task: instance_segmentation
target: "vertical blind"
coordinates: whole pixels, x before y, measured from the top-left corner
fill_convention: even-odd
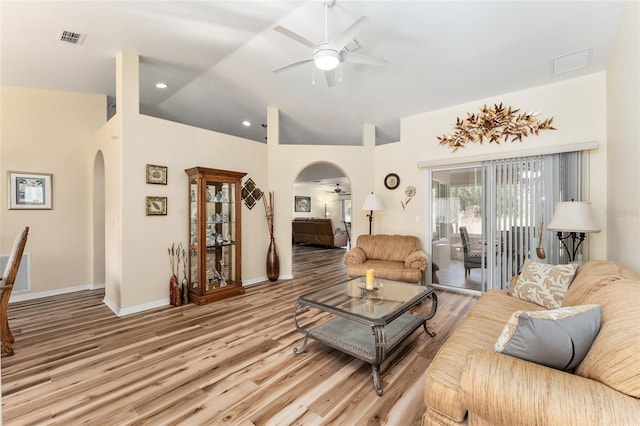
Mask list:
[[[582,167],[582,157],[581,152],[566,153],[522,158],[488,161],[482,163],[484,188],[483,195],[483,211],[484,259],[486,270],[485,289],[507,289],[512,276],[519,273],[526,258],[545,263],[559,263],[560,243],[552,232],[545,230],[553,214],[555,202],[561,201],[580,200]]]

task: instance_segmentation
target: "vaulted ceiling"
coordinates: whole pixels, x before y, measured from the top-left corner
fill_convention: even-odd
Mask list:
[[[279,107],[281,118],[280,128],[281,144],[360,145],[363,123],[376,125],[376,144],[399,141],[400,118],[469,101],[605,70],[622,12],[621,1],[491,1],[452,2],[420,1],[339,1],[327,9],[328,39],[341,33],[364,15],[372,20],[348,43],[354,52],[389,61],[383,67],[344,62],[337,70],[335,87],[328,87],[323,74],[310,62],[275,74],[273,70],[312,56],[312,49],[273,29],[280,25],[317,44],[324,40],[325,11],[323,1],[1,1],[0,83],[8,85],[115,95],[115,53],[121,50],[140,54],[140,111],[145,114],[264,142],[267,106]],[[85,36],[81,43],[73,45],[58,40],[62,29]],[[578,52],[554,64],[568,71],[554,73],[553,58]],[[169,84],[167,89],[156,89],[157,81]]]

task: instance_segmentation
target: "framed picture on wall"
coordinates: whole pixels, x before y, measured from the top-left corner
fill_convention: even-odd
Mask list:
[[[311,212],[311,198],[308,196],[295,196],[295,212]]]
[[[157,196],[146,196],[146,216],[159,215],[167,215],[167,197]]]
[[[8,175],[9,191],[8,189],[9,198],[8,209],[52,209],[52,174],[27,173],[9,171]]]
[[[167,185],[167,172],[168,168],[165,166],[146,164],[146,184],[156,184]]]

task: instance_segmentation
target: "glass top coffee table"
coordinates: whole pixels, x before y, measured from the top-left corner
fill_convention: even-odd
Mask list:
[[[293,349],[295,354],[303,353],[310,337],[334,348],[371,364],[374,386],[378,395],[383,395],[380,376],[380,366],[389,354],[406,338],[422,325],[427,334],[433,337],[436,333],[428,331],[426,322],[434,316],[437,308],[437,296],[431,287],[382,279],[378,279],[373,290],[366,290],[363,278],[357,278],[302,295],[297,299],[294,309],[294,320],[296,327],[305,337],[302,347]],[[330,319],[318,325],[312,320],[313,327],[308,328],[300,324],[299,316],[310,308],[315,309],[332,314]],[[431,299],[431,310],[427,313],[422,313],[420,307],[426,299]]]

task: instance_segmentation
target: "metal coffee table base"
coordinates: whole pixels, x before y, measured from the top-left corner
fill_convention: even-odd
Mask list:
[[[308,330],[299,326],[296,317],[299,308],[308,309],[297,304],[294,310],[294,319],[297,329],[306,336],[301,348],[294,348],[294,354],[303,353],[310,337],[336,349],[372,364],[373,383],[378,395],[383,395],[380,376],[380,366],[390,352],[419,327],[423,326],[426,333],[434,338],[436,332],[430,332],[427,328],[426,321],[434,316],[437,306],[437,299],[434,292],[430,296],[433,303],[430,314],[424,317],[408,313],[404,313],[387,325],[370,325],[351,319],[343,317],[336,317],[314,328]]]

